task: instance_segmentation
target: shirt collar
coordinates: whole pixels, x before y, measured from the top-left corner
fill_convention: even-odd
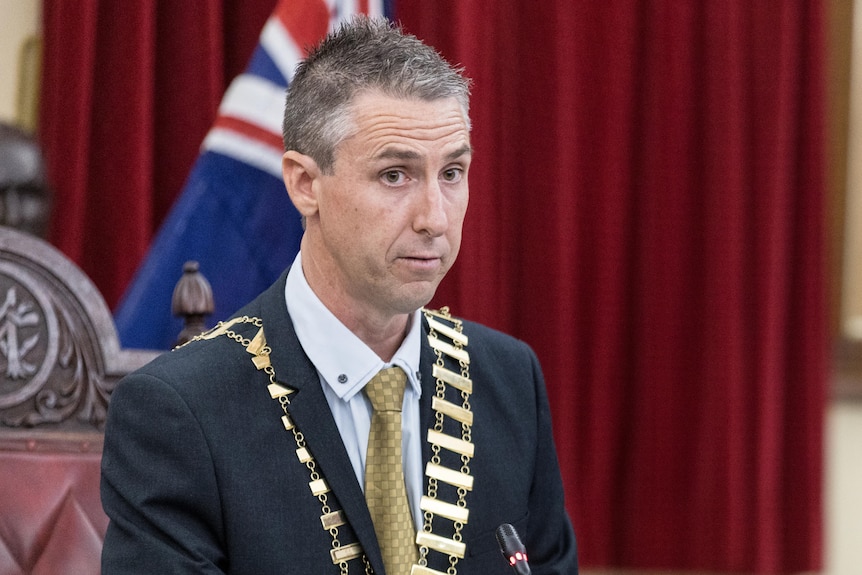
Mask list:
[[[386,363],[329,311],[309,286],[302,270],[301,253],[297,255],[287,275],[285,291],[286,304],[298,338],[305,352],[317,369],[323,380],[343,401],[348,401],[364,388],[365,384],[382,368],[395,365],[401,367],[408,374],[408,380],[418,397],[422,395],[419,377],[419,365],[421,334],[421,313],[418,309],[410,315],[408,333],[390,362]]]

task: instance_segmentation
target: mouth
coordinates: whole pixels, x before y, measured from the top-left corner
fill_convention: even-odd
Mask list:
[[[399,260],[405,264],[409,269],[415,272],[424,273],[435,272],[439,270],[442,265],[442,257],[434,255],[411,255],[399,257]]]

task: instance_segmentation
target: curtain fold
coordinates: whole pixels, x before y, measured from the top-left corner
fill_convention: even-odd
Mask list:
[[[451,281],[444,282],[434,302],[518,335],[536,348],[546,370],[567,494],[585,566],[778,573],[816,570],[822,566],[822,434],[827,366],[824,249],[822,126],[822,8],[819,2],[712,0],[696,3],[652,0],[633,3],[549,1],[538,3],[499,2],[491,12],[480,2],[400,3],[396,9],[407,29],[432,43],[474,77],[474,159],[465,243]]]
[[[244,68],[261,28],[276,0],[191,0],[180,2],[157,0],[123,3],[100,0],[54,0],[43,3],[44,55],[41,102],[40,137],[56,199],[48,238],[92,278],[112,308],[116,304],[146,251],[150,241],[183,184],[230,79]],[[224,24],[225,13],[232,19],[229,27]]]

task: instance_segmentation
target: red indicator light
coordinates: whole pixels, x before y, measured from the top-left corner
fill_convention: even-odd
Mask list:
[[[527,561],[527,555],[521,552],[517,552],[509,558],[510,564],[513,565],[520,561]]]

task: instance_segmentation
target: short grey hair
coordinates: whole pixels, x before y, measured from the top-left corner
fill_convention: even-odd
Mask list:
[[[298,65],[295,75],[288,88],[283,123],[284,150],[294,150],[313,158],[324,173],[332,173],[336,147],[352,132],[351,105],[358,93],[374,91],[396,98],[429,101],[454,97],[462,108],[469,128],[470,80],[464,76],[463,69],[450,64],[434,49],[385,19],[356,16],[331,33]]]

